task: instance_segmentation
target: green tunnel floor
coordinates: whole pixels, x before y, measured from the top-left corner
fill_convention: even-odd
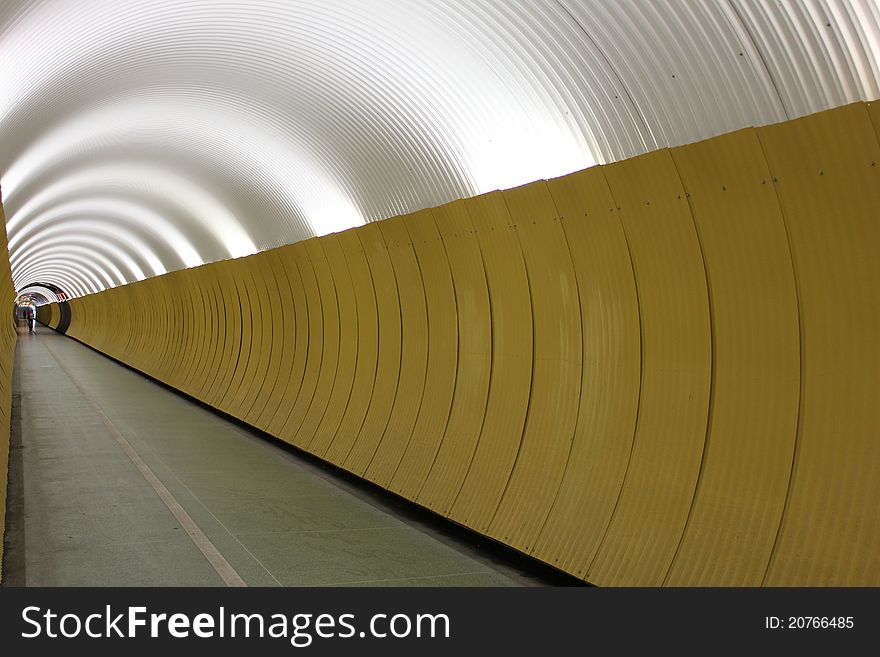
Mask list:
[[[39,325],[37,335],[20,334],[15,361],[20,413],[18,496],[9,529],[20,545],[18,558],[9,559],[7,578],[29,586],[220,586],[223,580],[80,390],[84,390],[242,580],[249,586],[509,586],[543,584],[539,578],[484,553],[479,545],[447,538],[442,533],[395,513],[314,464],[71,340]]]

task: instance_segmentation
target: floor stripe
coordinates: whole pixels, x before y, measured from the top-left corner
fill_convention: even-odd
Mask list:
[[[171,493],[148,466],[87,391],[79,383],[70,371],[47,344],[42,343],[52,357],[96,413],[111,435],[130,459],[179,523],[195,545],[202,553],[226,585],[230,587],[246,587],[247,585],[234,568],[225,558]]]

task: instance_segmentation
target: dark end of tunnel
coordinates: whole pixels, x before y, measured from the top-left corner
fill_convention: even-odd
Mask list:
[[[253,439],[267,441],[353,495],[423,531],[440,541],[477,559],[502,569],[514,580],[525,585],[577,587],[588,587],[592,585],[554,567],[451,520],[297,447],[288,443],[177,389],[69,335],[65,335],[105,358],[110,360],[240,428]],[[24,571],[23,503],[18,503],[21,519],[8,524],[21,525],[20,564],[14,568],[21,573],[22,584],[15,584],[13,577],[6,586],[23,585]],[[10,487],[17,478],[21,499],[21,471],[17,477],[10,471]]]

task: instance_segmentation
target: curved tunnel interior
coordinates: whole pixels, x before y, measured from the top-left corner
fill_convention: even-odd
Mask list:
[[[11,0],[0,7],[0,179],[7,237],[10,298],[31,293],[41,322],[209,405],[463,526],[583,580],[600,585],[880,585],[880,520],[864,511],[880,494],[877,405],[880,211],[880,4],[877,0],[642,2],[638,0],[431,1],[133,0]],[[14,330],[4,338],[0,378],[11,379]]]

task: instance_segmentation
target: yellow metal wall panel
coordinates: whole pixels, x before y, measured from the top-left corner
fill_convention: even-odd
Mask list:
[[[640,390],[640,330],[638,301],[629,249],[615,204],[601,167],[595,167],[548,182],[570,249],[580,297],[582,346],[584,360],[578,417],[571,454],[557,498],[533,551],[534,556],[582,578],[595,555],[609,522],[623,483],[632,448]]]
[[[145,360],[147,371],[151,371],[160,380],[165,382],[168,345],[170,329],[175,324],[175,319],[167,307],[166,289],[166,278],[157,278],[152,284],[150,309],[151,313],[151,326],[152,340],[158,348],[147,354]],[[94,328],[90,326],[87,329],[90,335],[95,336]]]
[[[318,426],[326,411],[334,384],[338,366],[340,343],[340,318],[336,288],[326,252],[326,243],[336,239],[332,235],[307,241],[306,245],[317,281],[323,327],[322,350],[319,373],[314,393],[303,421],[293,437],[292,442],[297,446],[307,449],[313,438]]]
[[[225,311],[225,305],[222,288],[225,280],[224,272],[225,268],[221,262],[209,267],[207,282],[209,289],[209,297],[215,316],[213,332],[214,332],[214,342],[212,346],[211,365],[211,377],[206,381],[200,398],[208,404],[215,405],[216,393],[219,386],[220,374],[223,364],[228,337],[228,328]]]
[[[168,332],[168,342],[172,357],[167,361],[168,369],[168,381],[175,387],[180,388],[183,378],[182,364],[185,357],[189,339],[192,332],[192,328],[188,321],[186,305],[180,291],[182,284],[180,272],[175,272],[175,276],[170,276],[166,278],[169,305],[173,316],[175,320],[173,325]]]
[[[153,371],[159,380],[170,385],[168,373],[173,361],[171,355],[175,341],[174,339],[179,320],[173,311],[170,296],[172,292],[169,285],[169,275],[155,279],[154,283],[155,297],[158,303],[154,305],[154,330],[159,348],[149,356],[149,371]]]
[[[215,375],[217,367],[216,360],[221,340],[219,321],[219,314],[216,306],[214,288],[214,278],[211,268],[204,266],[197,269],[196,277],[202,293],[203,307],[206,318],[206,332],[204,337],[202,366],[197,374],[194,391],[194,395],[201,400],[205,400],[207,390]]]
[[[36,308],[36,318],[38,322],[48,325],[49,318],[51,317],[51,307],[49,304],[45,304]]]
[[[359,234],[369,265],[376,297],[379,324],[376,375],[369,407],[362,427],[352,448],[343,465],[347,469],[362,476],[370,463],[388,424],[397,390],[400,373],[401,351],[401,314],[397,283],[390,256],[379,224],[370,223],[361,228]]]
[[[157,321],[156,326],[160,336],[160,342],[162,346],[155,356],[155,360],[152,365],[161,381],[173,385],[168,374],[174,365],[174,348],[177,342],[177,333],[179,329],[180,319],[173,306],[172,292],[170,284],[171,276],[166,276],[156,280],[156,287],[159,291],[160,309],[158,320],[165,319],[165,321]]]
[[[880,261],[877,252],[880,235],[880,146],[864,104],[857,104],[758,130],[776,185],[790,240],[799,295],[802,343],[802,387],[799,429],[791,484],[781,526],[765,581],[768,585],[880,585],[880,518],[874,502],[880,498],[880,405],[877,400],[880,383]]]
[[[281,302],[285,304],[285,321],[291,325],[293,333],[292,350],[285,349],[285,361],[289,364],[289,368],[280,370],[280,378],[272,396],[278,399],[277,406],[266,429],[274,435],[281,436],[283,426],[289,418],[302,386],[308,357],[310,350],[310,320],[308,302],[298,260],[301,246],[293,245],[278,249],[281,268],[278,272],[278,279],[282,286],[286,285],[287,294],[282,294]]]
[[[238,389],[237,382],[241,379],[249,354],[251,338],[251,325],[246,287],[244,283],[245,274],[241,261],[238,259],[230,261],[228,270],[230,285],[227,309],[227,318],[232,317],[235,329],[235,336],[231,347],[230,364],[222,386],[223,391],[217,407],[226,412],[231,412],[231,400]]]
[[[185,273],[181,271],[181,276],[172,280],[173,293],[182,314],[182,323],[185,330],[179,353],[176,376],[179,389],[191,395],[195,393],[198,381],[201,377],[201,363],[206,323],[203,315],[204,305],[198,282],[197,272],[193,270]],[[124,321],[128,322],[126,304],[120,301],[114,304],[125,317]]]
[[[413,429],[422,401],[425,385],[428,331],[425,294],[420,268],[406,224],[416,220],[417,216],[395,217],[379,223],[392,265],[399,297],[401,333],[401,348],[399,380],[389,420],[375,453],[364,475],[368,479],[384,487],[388,487],[412,436]]]
[[[155,279],[147,292],[146,298],[149,326],[149,343],[154,344],[155,348],[144,353],[144,362],[146,368],[160,378],[162,373],[159,369],[160,365],[164,360],[164,353],[166,342],[165,328],[171,324],[165,308],[165,302],[162,279]]]
[[[132,347],[131,342],[133,338],[133,333],[131,330],[131,315],[133,310],[123,290],[115,289],[111,302],[115,310],[112,330],[115,335],[106,336],[104,340],[118,346],[118,352],[122,355],[130,353]]]
[[[276,278],[277,256],[275,250],[263,252],[263,258],[259,266],[263,295],[260,301],[260,322],[263,329],[263,344],[269,346],[267,350],[264,346],[263,351],[268,354],[264,360],[261,353],[260,370],[256,376],[255,385],[257,389],[250,406],[245,412],[244,421],[254,426],[264,428],[260,421],[278,378],[278,373],[283,357],[285,331],[284,320],[284,309],[280,301],[281,292]],[[291,348],[295,341],[291,340]]]
[[[119,328],[120,334],[124,330],[127,334],[124,343],[123,357],[129,362],[136,362],[143,351],[143,341],[144,337],[142,323],[143,310],[138,302],[143,293],[143,286],[128,286],[121,290],[111,302],[118,305],[125,305],[128,310],[126,325]],[[71,307],[71,327],[79,320],[73,317]],[[104,300],[99,299],[99,303]]]
[[[237,363],[241,340],[240,315],[238,311],[239,300],[231,270],[232,261],[224,261],[216,265],[215,272],[218,277],[217,294],[218,305],[222,308],[221,320],[224,334],[223,350],[219,361],[214,384],[209,392],[209,403],[216,407],[220,407],[220,403],[228,388],[228,383],[231,378]]]
[[[239,264],[239,271],[236,277],[236,283],[239,290],[240,308],[243,329],[242,342],[238,365],[226,398],[229,414],[237,418],[242,419],[242,407],[246,405],[249,392],[249,383],[262,349],[262,330],[256,315],[259,311],[259,292],[254,278],[256,274],[254,270],[252,258],[241,258],[236,260]]]
[[[695,490],[706,437],[711,371],[711,342],[707,284],[700,248],[687,200],[668,149],[604,167],[604,172],[618,206],[633,260],[640,310],[642,357],[642,370],[639,414],[631,459],[619,500],[602,543],[586,577],[597,584],[634,585],[662,585],[682,535]]]
[[[222,303],[222,297],[219,287],[220,280],[217,265],[204,269],[203,283],[207,291],[208,307],[209,312],[213,313],[212,318],[212,330],[209,351],[208,365],[200,391],[199,398],[207,403],[211,403],[211,391],[218,378],[225,347],[226,337],[226,328],[225,313]]]
[[[544,181],[538,182],[503,192],[523,253],[531,296],[533,331],[533,359],[530,397],[522,441],[511,477],[489,530],[490,535],[526,552],[531,549],[556,496],[570,453],[578,411],[582,365],[582,343],[577,285],[569,250],[553,200]]]
[[[528,403],[532,368],[532,316],[528,281],[519,241],[504,199],[499,191],[466,200],[465,204],[477,235],[485,267],[492,313],[492,365],[488,399],[480,437],[468,472],[449,514],[455,520],[482,532],[487,530],[503,494],[519,451]]]
[[[250,266],[250,280],[254,286],[250,289],[250,299],[249,303],[252,325],[252,338],[251,355],[241,384],[244,391],[241,401],[235,412],[236,417],[252,423],[249,413],[262,391],[265,384],[273,347],[272,334],[272,309],[266,279],[268,262],[265,253],[260,253],[242,260]]]
[[[747,130],[672,150],[696,224],[706,266],[713,330],[713,400],[706,449],[696,495],[684,535],[665,583],[672,585],[760,586],[764,576],[779,524],[789,483],[799,407],[800,359],[797,297],[786,231],[771,176],[755,130]]]
[[[329,399],[313,437],[310,442],[304,442],[303,446],[311,452],[317,454],[323,454],[331,443],[338,429],[350,400],[357,361],[358,349],[358,317],[352,278],[339,236],[334,233],[323,238],[319,241],[325,253],[334,288],[338,315],[339,337],[339,346],[334,379]]]
[[[307,317],[305,307],[297,308],[284,259],[289,259],[290,247],[268,251],[269,262],[277,291],[277,295],[266,301],[274,306],[273,323],[273,357],[272,362],[275,366],[275,374],[268,374],[270,387],[264,405],[254,423],[260,429],[270,431],[270,426],[280,409],[292,377],[295,376],[293,364],[298,344],[307,338],[305,331]],[[302,290],[298,276],[295,280],[301,295]],[[299,329],[299,320],[302,321],[303,328]],[[304,363],[304,357],[299,360]]]
[[[431,212],[426,210],[408,217],[405,225],[414,249],[423,285],[427,324],[427,360],[424,378],[424,392],[416,421],[411,431],[411,436],[395,473],[388,486],[393,491],[407,498],[415,499],[424,483],[435,459],[447,426],[455,387],[458,355],[458,325],[453,284],[445,247]]]
[[[190,395],[194,394],[194,386],[193,381],[198,377],[196,373],[199,369],[203,339],[205,332],[204,318],[202,314],[203,304],[195,271],[190,271],[180,281],[180,293],[183,298],[184,306],[187,310],[190,329],[181,369],[181,390]],[[116,303],[117,306],[123,314],[127,314],[124,303]]]
[[[192,382],[196,373],[201,371],[200,364],[203,337],[206,331],[202,314],[203,304],[195,272],[191,272],[182,278],[180,287],[188,317],[187,322],[191,330],[188,333],[187,345],[182,363],[181,390],[191,395],[195,392]],[[116,306],[124,313],[124,303],[120,303]]]
[[[232,311],[237,317],[241,328],[241,332],[237,352],[233,355],[236,361],[225,394],[219,404],[219,408],[236,417],[236,413],[245,388],[242,384],[251,356],[252,349],[256,346],[251,308],[252,283],[249,268],[245,259],[231,260],[231,272],[234,286],[234,290],[237,294],[237,304],[232,305]]]
[[[308,340],[303,373],[295,401],[279,435],[285,441],[295,444],[299,429],[308,411],[314,397],[322,366],[324,334],[324,321],[321,296],[310,252],[315,250],[314,246],[308,248],[308,242],[294,244],[293,256],[303,287],[306,301],[305,305],[308,322]],[[333,350],[338,349],[337,345],[331,345]]]
[[[133,341],[134,349],[131,355],[131,363],[138,368],[145,365],[149,353],[159,348],[159,336],[153,332],[153,318],[155,301],[153,290],[155,282],[148,278],[143,285],[134,286],[134,299],[129,303],[136,309],[135,313],[141,320],[140,324],[137,329],[138,334]],[[73,306],[75,301],[87,301],[91,296],[84,299],[75,299],[70,302],[70,326],[67,331],[68,334],[81,339],[76,333],[86,318],[82,316],[86,311],[93,315],[98,309],[81,311]]]
[[[175,348],[174,359],[172,365],[174,386],[182,391],[188,371],[186,366],[187,360],[191,355],[191,345],[193,338],[194,328],[191,321],[190,313],[191,307],[187,299],[186,282],[179,272],[174,272],[179,275],[169,278],[171,289],[171,299],[177,321],[172,337],[172,344]],[[117,309],[120,304],[113,304]]]
[[[442,514],[447,514],[459,491],[472,461],[485,415],[492,359],[491,332],[492,328],[487,281],[476,233],[464,202],[458,201],[432,209],[432,214],[445,247],[453,283],[458,350],[457,369],[449,418],[436,457],[430,465],[430,471],[415,499],[421,504]]]
[[[337,235],[345,258],[352,283],[357,316],[356,321],[357,328],[356,365],[348,403],[335,434],[323,452],[315,452],[334,464],[343,466],[362,428],[371,402],[377,370],[378,350],[378,312],[371,270],[357,230],[349,230]]]

